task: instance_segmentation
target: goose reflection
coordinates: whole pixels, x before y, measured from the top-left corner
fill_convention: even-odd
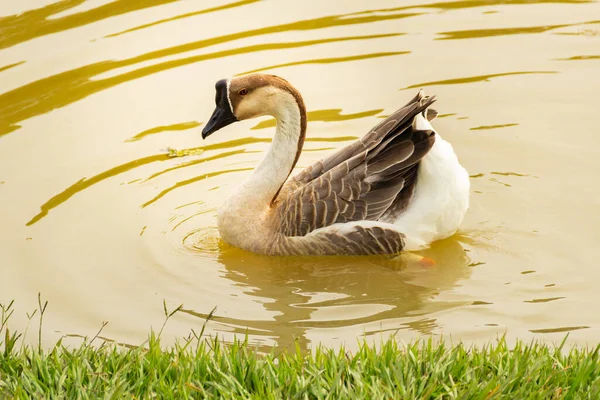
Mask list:
[[[218,309],[213,321],[225,325],[224,330],[235,333],[274,342],[276,349],[284,349],[295,343],[303,350],[307,350],[310,343],[309,334],[311,330],[330,330],[332,338],[342,329],[353,327],[367,334],[375,334],[383,330],[365,331],[365,324],[387,321],[399,329],[408,329],[427,335],[440,327],[430,314],[460,306],[464,302],[444,302],[435,300],[436,295],[456,287],[459,281],[468,278],[470,274],[470,259],[456,236],[435,243],[429,249],[412,256],[403,255],[395,257],[354,257],[344,256],[312,257],[275,257],[258,255],[234,248],[220,242],[217,260],[224,268],[223,278],[227,279],[243,289],[245,294],[259,303],[274,317],[269,320],[248,320],[219,316]],[[188,314],[204,319],[208,315],[190,310],[183,310]],[[419,256],[434,260],[434,266],[423,263]]]

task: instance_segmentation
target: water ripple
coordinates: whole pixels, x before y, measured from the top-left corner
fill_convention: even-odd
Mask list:
[[[559,72],[555,71],[523,71],[521,72],[513,72],[493,74],[474,76],[470,77],[458,78],[451,79],[420,83],[405,87],[401,90],[409,89],[426,87],[427,86],[442,85],[461,84],[486,81],[487,82],[493,78],[517,75],[544,74],[555,74]]]
[[[439,34],[444,36],[435,40],[448,40],[467,39],[482,38],[500,36],[526,34],[533,34],[542,33],[561,28],[600,23],[600,21],[590,21],[578,23],[568,24],[548,25],[528,27],[495,28],[491,29],[479,29],[441,32]]]
[[[126,1],[113,1],[93,9],[57,18],[48,18],[51,16],[83,4],[86,0],[63,0],[55,2],[44,7],[32,10],[19,14],[0,18],[0,49],[7,48],[38,37],[82,26],[127,13],[177,1],[178,0],[148,0]]]
[[[325,64],[361,60],[390,56],[410,54],[410,51],[399,51],[397,52],[384,52],[363,54],[351,56],[339,57],[325,58],[305,60],[280,64],[260,68],[248,71],[239,74],[237,75],[242,75],[285,67],[302,65],[315,64]]]
[[[178,131],[191,129],[197,127],[202,124],[194,120],[189,122],[186,122],[169,125],[155,127],[144,131],[137,134],[129,139],[126,140],[126,142],[132,142],[140,140],[147,136],[167,131]]]
[[[269,43],[249,46],[173,60],[145,67],[105,79],[91,80],[92,77],[121,67],[144,61],[138,57],[120,61],[104,61],[57,74],[25,85],[0,95],[0,114],[4,117],[0,121],[0,136],[10,133],[19,128],[17,122],[60,108],[80,100],[100,91],[108,89],[117,85],[167,70],[203,61],[241,54],[261,51],[287,49],[329,43],[370,39],[395,36],[399,34],[379,34],[331,38],[294,42]]]
[[[199,15],[208,13],[237,7],[254,3],[261,1],[259,0],[243,0],[231,3],[220,6],[214,7],[180,15],[170,18],[160,20],[150,23],[138,26],[105,36],[105,38],[115,37],[127,33],[158,25],[161,24],[177,20]]]

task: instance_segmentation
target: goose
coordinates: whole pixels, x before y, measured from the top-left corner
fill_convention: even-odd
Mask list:
[[[246,181],[219,208],[217,219],[218,231],[223,241],[232,246],[256,253],[277,256],[338,255],[388,255],[423,249],[433,242],[453,235],[461,223],[469,206],[469,174],[460,164],[451,144],[441,138],[429,122],[438,114],[428,107],[435,101],[433,96],[426,96],[422,90],[409,102],[369,131],[366,135],[289,178],[302,151],[307,129],[306,108],[300,92],[282,77],[264,74],[254,74],[219,80],[216,84],[215,110],[202,131],[203,140],[233,122],[269,115],[276,119],[275,134],[266,155]]]

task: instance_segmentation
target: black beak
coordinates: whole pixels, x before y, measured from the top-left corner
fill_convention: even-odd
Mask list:
[[[216,107],[209,121],[204,128],[202,132],[202,138],[205,139],[211,134],[228,125],[238,120],[232,112],[228,98],[227,85],[225,80],[219,80],[216,85],[216,100],[215,98]]]
[[[230,124],[237,121],[237,118],[230,112],[228,104],[226,109],[219,106],[217,106],[212,115],[209,121],[202,131],[202,138],[206,139],[209,135]]]

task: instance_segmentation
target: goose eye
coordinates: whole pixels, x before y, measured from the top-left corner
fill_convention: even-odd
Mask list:
[[[238,93],[240,94],[238,95],[244,96],[248,94],[248,90],[244,88],[245,89],[241,89]]]

